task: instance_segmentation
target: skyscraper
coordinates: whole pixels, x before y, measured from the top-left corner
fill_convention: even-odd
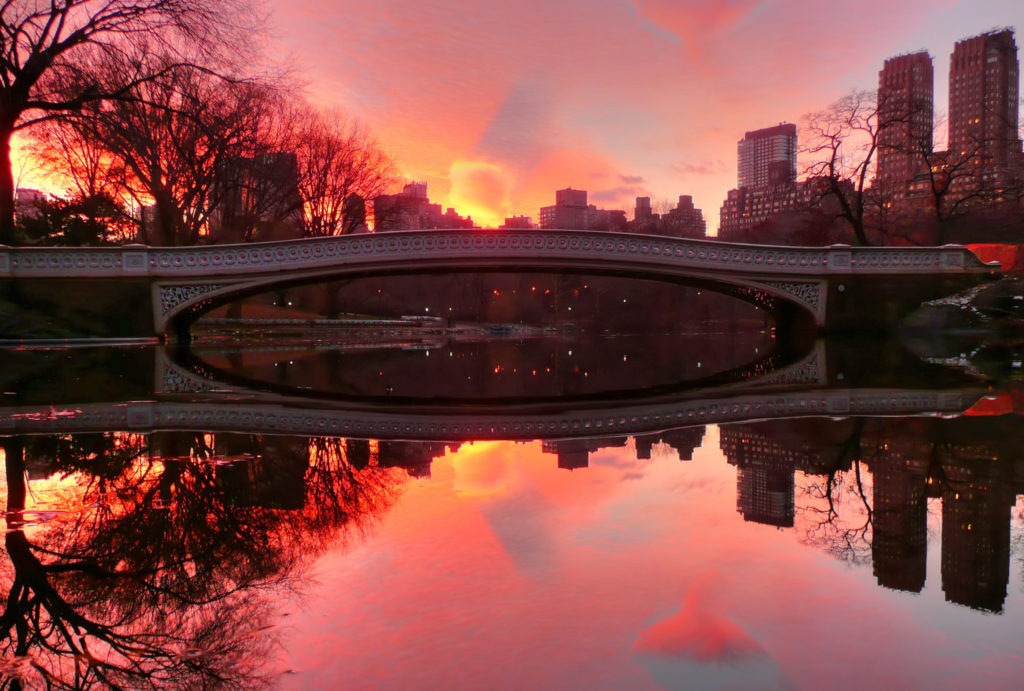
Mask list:
[[[793,182],[796,177],[797,147],[797,133],[795,124],[782,123],[776,126],[758,130],[746,132],[744,138],[738,142],[738,188],[754,188]]]
[[[879,127],[877,181],[882,185],[903,187],[911,181],[931,153],[933,121],[933,72],[932,59],[926,51],[888,58],[879,74],[878,99],[878,119]]]
[[[998,172],[1006,169],[1022,151],[1018,131],[1018,98],[1019,66],[1016,47],[1012,29],[1004,29],[987,33],[957,42],[951,56],[949,92],[949,148],[952,153],[974,157],[976,166],[986,171]]]

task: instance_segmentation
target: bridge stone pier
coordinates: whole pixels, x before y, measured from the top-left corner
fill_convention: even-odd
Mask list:
[[[168,248],[133,245],[104,248],[0,248],[0,341],[81,337],[111,339],[187,337],[189,325],[207,311],[245,296],[288,286],[346,277],[459,270],[509,271],[522,270],[612,274],[706,286],[769,310],[780,328],[808,327],[821,332],[889,329],[922,301],[944,297],[999,275],[998,267],[985,264],[961,246],[915,248],[830,246],[821,248],[748,245],[596,231],[554,230],[438,230],[389,232],[265,243]]]

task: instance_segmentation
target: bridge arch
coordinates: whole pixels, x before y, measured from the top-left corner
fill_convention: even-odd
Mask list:
[[[4,337],[33,338],[52,331],[53,304],[59,304],[68,329],[104,313],[100,304],[116,307],[122,323],[100,331],[98,337],[152,337],[167,333],[169,326],[183,323],[185,313],[201,308],[204,301],[227,299],[228,295],[287,281],[366,272],[495,267],[589,271],[600,270],[707,281],[723,290],[735,290],[813,318],[814,325],[828,330],[890,330],[903,314],[923,301],[943,297],[999,275],[998,268],[984,264],[964,247],[780,247],[597,231],[460,229],[388,232],[261,243],[170,248],[135,245],[99,248],[0,248],[0,283],[19,294],[19,302],[42,325]],[[150,310],[137,303],[149,292]],[[124,300],[131,301],[132,313],[124,309]]]
[[[576,266],[563,264],[546,266],[533,262],[498,263],[487,261],[472,267],[450,263],[372,269],[341,266],[295,275],[266,275],[243,281],[195,285],[158,284],[155,291],[160,317],[156,325],[160,333],[187,340],[190,327],[210,311],[244,298],[284,288],[320,284],[339,279],[421,275],[488,274],[526,272],[543,274],[562,273],[648,280],[703,289],[738,300],[766,312],[782,330],[809,330],[820,324],[824,315],[824,296],[827,286],[825,281],[810,282],[754,281],[693,271],[663,270],[640,270],[634,267],[598,266],[589,263]]]

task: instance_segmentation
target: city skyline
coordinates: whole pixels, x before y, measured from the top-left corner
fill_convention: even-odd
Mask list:
[[[1012,2],[880,3],[812,8],[804,3],[608,1],[600,5],[551,7],[537,2],[483,9],[457,3],[431,8],[397,0],[374,8],[347,9],[341,18],[314,4],[301,11],[274,3],[280,45],[295,53],[317,101],[348,108],[372,127],[407,179],[428,181],[436,202],[472,216],[480,225],[496,226],[513,214],[535,215],[556,188],[586,188],[597,207],[632,209],[635,196],[674,200],[680,193],[693,194],[695,205],[705,211],[709,230],[718,228],[718,209],[736,178],[735,145],[745,131],[800,119],[803,114],[822,108],[851,89],[876,89],[878,72],[887,57],[924,49],[934,56],[937,112],[946,111],[949,55],[956,41],[1002,26],[1024,27],[1024,9]]]
[[[525,4],[511,20],[499,6],[480,16],[453,4],[445,9],[407,6],[402,0],[381,7],[350,10],[343,19],[313,3],[299,9],[272,2],[271,39],[264,49],[271,60],[285,58],[317,104],[345,109],[369,127],[395,159],[403,179],[428,182],[435,202],[474,218],[479,226],[497,227],[507,217],[519,214],[535,216],[554,190],[569,187],[587,189],[598,207],[630,210],[637,195],[668,202],[684,191],[705,214],[709,233],[719,228],[718,210],[737,177],[735,146],[745,131],[795,121],[853,89],[874,90],[885,59],[926,49],[934,61],[936,116],[946,114],[949,57],[957,41],[1001,27],[1024,26],[1024,10],[1009,2],[924,4],[914,2],[893,9],[874,2],[856,11],[828,7],[807,18],[798,8],[765,3],[670,3],[659,0],[607,1],[598,13]],[[567,39],[548,25],[558,19],[607,37],[606,48],[596,53],[571,30]],[[24,187],[44,187],[23,156],[15,152],[15,172]],[[768,35],[799,31],[801,44]],[[364,30],[381,32],[391,40],[374,43]],[[848,29],[841,37],[826,29],[839,22]],[[885,14],[884,24],[871,20]]]

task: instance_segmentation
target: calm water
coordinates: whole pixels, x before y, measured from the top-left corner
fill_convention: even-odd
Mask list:
[[[161,686],[471,688],[1018,688],[1024,668],[1024,437],[1019,346],[978,336],[941,343],[836,341],[782,344],[765,321],[745,314],[729,328],[641,329],[584,322],[523,325],[514,313],[475,325],[369,324],[358,333],[331,323],[297,336],[292,313],[241,345],[235,332],[251,307],[215,316],[193,349],[85,348],[5,351],[0,408],[5,538],[0,574],[4,601],[0,669],[6,687]],[[263,299],[261,317],[298,301],[299,294]],[[335,319],[336,301],[317,314]],[[506,291],[537,284],[527,276]]]

